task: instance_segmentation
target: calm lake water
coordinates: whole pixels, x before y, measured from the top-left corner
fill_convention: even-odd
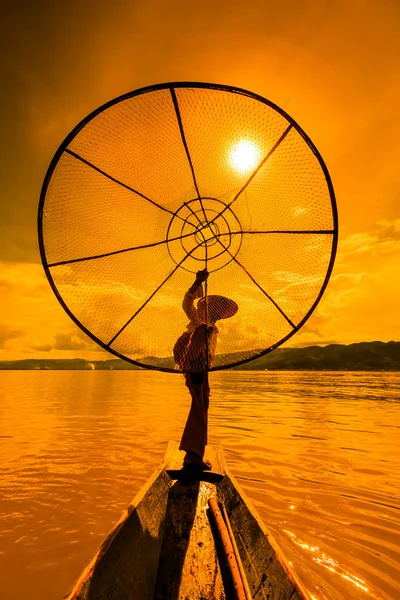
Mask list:
[[[229,465],[314,599],[400,598],[400,374],[327,372],[225,372],[211,374],[210,443],[222,443]],[[0,587],[2,600],[55,600],[63,597],[130,500],[162,459],[168,438],[179,440],[188,411],[189,397],[181,376],[142,371],[92,372],[18,371],[0,373]]]

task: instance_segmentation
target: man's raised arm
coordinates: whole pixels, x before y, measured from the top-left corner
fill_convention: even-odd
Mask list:
[[[197,272],[195,281],[186,293],[183,300],[182,307],[190,321],[195,323],[199,322],[197,310],[194,306],[194,300],[200,298],[204,296],[203,287],[203,283],[209,276],[207,269]]]

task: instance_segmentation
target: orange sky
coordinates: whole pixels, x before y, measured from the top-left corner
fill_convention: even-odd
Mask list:
[[[36,220],[40,188],[50,160],[64,137],[84,116],[103,103],[123,93],[153,83],[182,80],[219,82],[245,88],[264,96],[284,108],[310,136],[326,162],[334,184],[339,210],[340,238],[338,255],[330,284],[315,314],[291,341],[291,345],[302,345],[400,339],[400,260],[400,177],[399,164],[400,46],[399,36],[400,4],[395,0],[355,0],[330,2],[321,0],[241,3],[234,0],[196,3],[177,1],[72,1],[66,5],[43,0],[27,3],[12,1],[3,15],[2,50],[2,107],[0,261],[0,356],[2,360],[33,357],[107,357],[68,318],[52,293],[41,268],[37,243]]]

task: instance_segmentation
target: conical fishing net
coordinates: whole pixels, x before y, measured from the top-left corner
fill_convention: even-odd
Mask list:
[[[94,112],[74,129],[56,153],[45,179],[39,209],[39,238],[43,265],[53,289],[66,311],[85,332],[111,353],[145,367],[167,370],[215,370],[246,362],[271,350],[292,336],[310,316],[326,287],[333,265],[337,239],[337,213],[332,185],[323,160],[305,133],[285,112],[267,100],[243,90],[224,86],[194,83],[172,83],[139,90],[116,99]],[[209,274],[202,285],[193,286],[197,272],[206,269]]]

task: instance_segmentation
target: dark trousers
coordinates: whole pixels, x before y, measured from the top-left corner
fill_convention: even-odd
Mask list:
[[[192,401],[190,410],[181,440],[180,449],[187,452],[191,451],[202,457],[204,456],[205,448],[207,441],[208,413],[210,391],[208,377],[208,373],[201,374],[193,373],[185,373],[186,385],[190,392]]]

